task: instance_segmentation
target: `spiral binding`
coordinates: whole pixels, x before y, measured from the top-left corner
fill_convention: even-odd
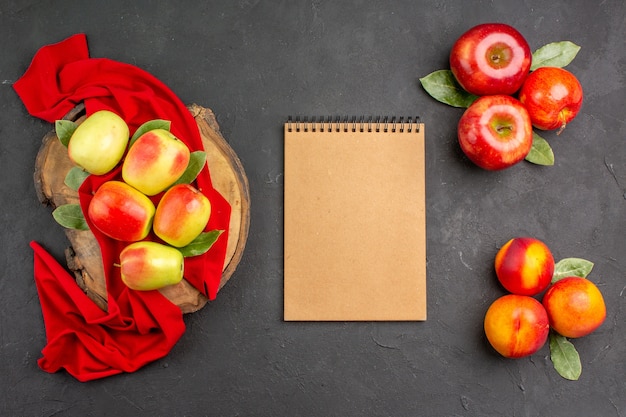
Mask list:
[[[420,133],[420,120],[419,116],[412,118],[381,116],[374,117],[370,116],[366,119],[364,115],[358,118],[355,116],[350,117],[346,116],[343,117],[337,116],[334,119],[330,116],[320,116],[318,121],[314,115],[309,121],[306,115],[301,121],[298,115],[293,119],[289,115],[287,123],[287,130],[290,132],[294,131],[313,132],[330,132],[334,131],[339,132],[389,132],[412,132],[414,124],[416,133]]]

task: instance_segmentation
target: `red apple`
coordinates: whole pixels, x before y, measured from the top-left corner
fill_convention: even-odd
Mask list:
[[[88,217],[97,229],[111,238],[122,241],[132,242],[144,239],[150,232],[155,211],[155,206],[149,198],[137,190],[122,181],[107,181],[100,186],[94,195],[88,207]]]
[[[171,245],[177,247],[183,247],[190,243],[203,231],[207,224],[211,213],[211,204],[208,198],[198,190],[192,186],[187,184],[179,184],[168,189],[162,197],[157,206],[153,225],[153,229],[156,235]]]
[[[463,89],[473,94],[478,95],[513,94],[520,88],[530,69],[532,57],[530,48],[524,37],[514,28],[508,25],[500,23],[488,23],[474,26],[458,38],[452,47],[450,55],[450,67],[453,74]]]
[[[512,166],[525,158],[531,149],[532,143],[532,124],[527,111],[517,99],[507,95],[481,96],[467,108],[458,123],[458,140],[463,151],[471,161],[480,167],[489,170],[499,170]]]
[[[168,131],[163,129],[153,129],[140,136],[131,146],[124,161],[122,168],[122,176],[125,182],[149,196],[153,196],[163,191],[172,185],[186,171],[190,158],[190,149],[185,144]]]
[[[124,248],[120,254],[121,279],[129,288],[142,291],[159,289],[168,285],[176,284],[182,280],[184,271],[184,258],[181,252],[175,248],[155,242],[147,241],[143,241],[133,243]]]
[[[532,122],[535,127],[542,130],[550,130],[559,129],[559,133],[564,129],[567,123],[574,119],[579,112],[583,101],[583,93],[581,84],[572,73],[562,68],[552,67],[541,67],[530,73],[519,92],[519,98],[528,110]]]

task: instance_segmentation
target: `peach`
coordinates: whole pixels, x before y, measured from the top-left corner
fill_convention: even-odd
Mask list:
[[[585,336],[595,331],[604,321],[606,317],[606,306],[602,295],[597,286],[586,278],[578,277],[566,277],[553,284],[545,293],[542,302],[547,312],[551,327],[562,336],[570,338],[577,338]]]
[[[508,358],[519,358],[533,354],[543,347],[547,340],[549,332],[549,323],[546,311],[542,304],[532,297],[522,295],[508,294],[495,300],[487,310],[484,320],[484,331],[491,346],[501,355]]]
[[[149,198],[137,190],[122,181],[107,181],[100,186],[94,195],[88,206],[88,216],[96,228],[106,235],[116,240],[132,242],[144,239],[150,232],[155,211],[155,206]]]
[[[518,237],[510,240],[501,247],[495,258],[495,269],[498,280],[506,290],[514,294],[532,296],[540,293],[548,287],[552,279],[555,266],[554,258],[549,249],[544,243],[537,239],[528,237]]]

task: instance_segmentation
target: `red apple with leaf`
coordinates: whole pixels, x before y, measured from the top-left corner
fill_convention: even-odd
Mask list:
[[[530,73],[524,82],[519,93],[519,99],[527,108],[533,124],[537,128],[543,130],[552,130],[559,129],[557,134],[561,133],[567,124],[576,117],[580,110],[583,100],[583,91],[580,82],[571,72],[559,67],[540,67]]]
[[[485,23],[473,27],[460,36],[453,45],[450,54],[450,68],[454,76],[463,89],[472,94],[477,95],[514,94],[521,86],[529,72],[532,58],[530,47],[521,33],[511,26],[501,23]]]
[[[122,181],[111,180],[104,183],[98,188],[88,206],[88,216],[95,227],[106,235],[116,240],[132,242],[144,239],[150,232],[155,212],[155,207],[151,200],[145,195]]]
[[[499,170],[507,168],[523,160],[530,151],[532,144],[532,124],[527,111],[520,101],[508,95],[482,96],[469,106],[459,120],[457,132],[460,147],[470,160],[480,167],[489,170]]]

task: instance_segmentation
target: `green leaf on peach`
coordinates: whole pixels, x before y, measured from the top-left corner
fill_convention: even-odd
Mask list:
[[[185,171],[178,180],[173,184],[189,184],[194,181],[204,167],[207,157],[206,152],[202,151],[195,151],[190,153],[190,159],[187,167]]]
[[[532,145],[531,150],[525,158],[525,160],[534,164],[546,166],[550,166],[554,165],[554,154],[548,142],[543,138],[534,132],[533,131]]]
[[[184,257],[190,257],[197,256],[201,255],[205,253],[210,249],[220,236],[223,232],[223,230],[213,230],[211,231],[202,233],[197,237],[192,242],[185,246],[179,249]]]
[[[144,123],[140,125],[131,138],[129,142],[129,147],[142,135],[147,132],[153,130],[158,129],[162,129],[170,131],[171,125],[171,121],[159,119],[155,119]]]
[[[581,48],[581,47],[569,41],[561,41],[547,44],[535,51],[532,55],[532,64],[530,70],[532,71],[542,67],[565,67],[573,60]]]
[[[90,173],[79,167],[75,166],[70,169],[67,174],[65,178],[64,183],[71,189],[75,191],[79,191],[78,190],[84,181],[90,174]]]
[[[67,147],[70,141],[71,137],[78,126],[78,124],[72,121],[66,120],[55,120],[55,128],[56,134],[61,143],[66,147]]]
[[[462,88],[456,80],[453,74],[450,70],[437,70],[419,79],[423,88],[435,99],[445,104],[455,107],[466,108],[470,106],[478,97],[469,93]]]
[[[89,227],[84,217],[81,206],[78,204],[66,204],[57,207],[52,213],[54,219],[62,226],[66,228],[80,230],[89,230]]]
[[[582,372],[582,367],[579,355],[573,344],[564,337],[554,332],[550,332],[549,343],[551,360],[556,371],[564,378],[570,380],[578,380]]]
[[[574,276],[585,278],[589,275],[594,265],[591,261],[579,258],[565,258],[556,263],[555,266],[552,281],[554,283],[563,278]]]

